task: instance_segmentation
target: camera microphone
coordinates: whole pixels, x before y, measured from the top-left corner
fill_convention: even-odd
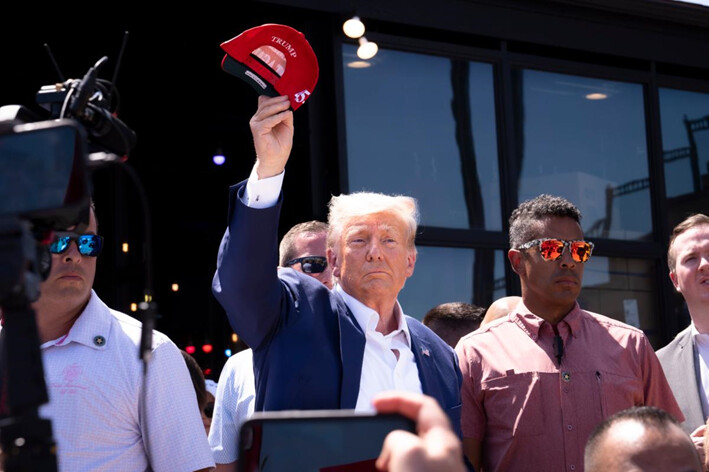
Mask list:
[[[82,79],[74,89],[74,97],[69,108],[70,115],[79,117],[87,125],[87,130],[90,136],[97,138],[99,146],[117,154],[127,155],[134,146],[136,139],[136,134],[118,118],[106,109],[91,102],[92,95],[99,94],[99,100],[103,99],[97,89],[96,77],[98,69],[108,58],[104,55],[94,66],[89,69]]]
[[[69,108],[70,116],[85,117],[85,109],[91,96],[94,91],[96,84],[96,78],[98,67],[107,60],[107,56],[103,56],[94,66],[89,68],[89,69],[82,79],[72,90],[74,97]]]
[[[136,134],[108,108],[112,92],[106,89],[106,82],[97,78],[98,69],[107,60],[107,56],[103,56],[94,66],[90,68],[81,80],[74,79],[58,84],[43,86],[37,97],[38,103],[60,118],[75,118],[85,127],[92,150],[104,150],[124,156],[128,155],[136,143]]]

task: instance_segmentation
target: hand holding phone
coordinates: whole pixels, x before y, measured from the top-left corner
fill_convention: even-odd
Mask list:
[[[460,439],[453,431],[448,418],[435,399],[426,395],[407,392],[382,392],[373,399],[374,406],[379,413],[399,413],[416,421],[417,434],[403,431],[394,431],[386,437],[380,456],[376,463],[378,470],[393,472],[463,472],[474,469],[465,462]]]
[[[239,471],[244,472],[288,471],[309,472],[376,472],[375,463],[382,449],[385,437],[393,430],[402,430],[416,433],[414,421],[398,413],[358,413],[353,410],[293,410],[273,412],[256,412],[241,426],[239,450]]]

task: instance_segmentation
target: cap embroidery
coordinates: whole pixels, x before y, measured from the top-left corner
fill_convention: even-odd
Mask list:
[[[278,37],[274,36],[272,36],[272,42],[274,42],[284,47],[289,54],[293,57],[297,57],[297,54],[295,50],[290,43]]]
[[[296,102],[301,103],[305,102],[305,101],[311,93],[307,90],[302,90],[304,91],[298,92],[294,95]]]

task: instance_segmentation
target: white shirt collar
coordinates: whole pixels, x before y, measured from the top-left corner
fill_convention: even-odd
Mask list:
[[[355,318],[362,329],[366,333],[375,331],[380,318],[380,315],[374,310],[368,307],[344,291],[340,284],[336,283],[333,290],[341,295],[347,306],[352,312]],[[396,330],[386,336],[392,336],[400,332],[404,333],[408,347],[411,348],[411,338],[407,324],[404,319],[404,313],[397,299],[394,309],[394,315],[397,322],[397,326]]]
[[[697,346],[701,346],[705,349],[709,349],[709,334],[705,333],[699,333],[695,326],[693,322],[691,322],[690,325],[691,334],[694,341]]]
[[[104,349],[111,333],[112,317],[107,307],[98,297],[92,288],[89,301],[80,315],[73,324],[68,333],[54,340],[47,341],[40,346],[43,349],[55,345],[59,346],[75,342],[97,349]]]

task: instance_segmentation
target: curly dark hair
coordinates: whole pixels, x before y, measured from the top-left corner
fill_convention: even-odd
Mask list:
[[[534,198],[524,201],[513,211],[509,219],[509,240],[511,248],[516,248],[520,245],[537,237],[536,233],[539,221],[549,217],[568,217],[573,219],[579,224],[582,217],[580,210],[568,200],[562,197],[546,194],[542,194]]]

